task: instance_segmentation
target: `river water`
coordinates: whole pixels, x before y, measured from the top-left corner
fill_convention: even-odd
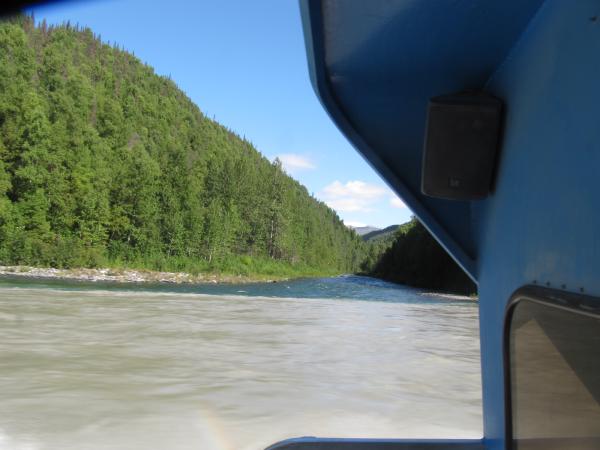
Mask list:
[[[277,440],[298,436],[380,437],[478,437],[482,434],[477,307],[474,301],[438,296],[367,278],[348,276],[266,284],[190,286],[140,286],[0,280],[0,449],[113,450],[259,450]]]

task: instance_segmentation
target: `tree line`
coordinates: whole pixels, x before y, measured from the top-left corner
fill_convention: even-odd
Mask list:
[[[431,235],[419,221],[413,217],[410,221],[399,226],[393,235],[375,241],[375,246],[368,248],[361,268],[363,273],[371,276],[398,283],[428,289],[453,292],[468,295],[476,294],[477,289],[474,283]]]

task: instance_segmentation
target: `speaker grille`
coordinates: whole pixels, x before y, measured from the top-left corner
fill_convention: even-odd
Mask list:
[[[490,190],[500,135],[503,104],[501,100],[487,94],[475,93],[440,96],[432,98],[429,104],[422,173],[422,193],[429,196],[457,200],[474,200],[488,197]]]

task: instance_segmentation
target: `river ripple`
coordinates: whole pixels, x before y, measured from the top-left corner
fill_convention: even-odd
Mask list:
[[[358,276],[271,284],[215,286],[139,286],[66,284],[8,280],[0,283],[0,449],[54,450],[145,449],[259,450],[275,440],[304,435],[352,437],[477,437],[481,435],[481,405],[477,311],[476,302],[444,298]]]

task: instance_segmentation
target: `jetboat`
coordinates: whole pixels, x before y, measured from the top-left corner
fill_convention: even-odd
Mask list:
[[[331,118],[363,157],[377,170],[454,259],[478,285],[483,403],[483,439],[472,440],[363,440],[300,438],[274,444],[269,450],[471,450],[538,449],[591,450],[600,448],[600,2],[596,0],[438,0],[300,0],[310,75],[315,92]]]

